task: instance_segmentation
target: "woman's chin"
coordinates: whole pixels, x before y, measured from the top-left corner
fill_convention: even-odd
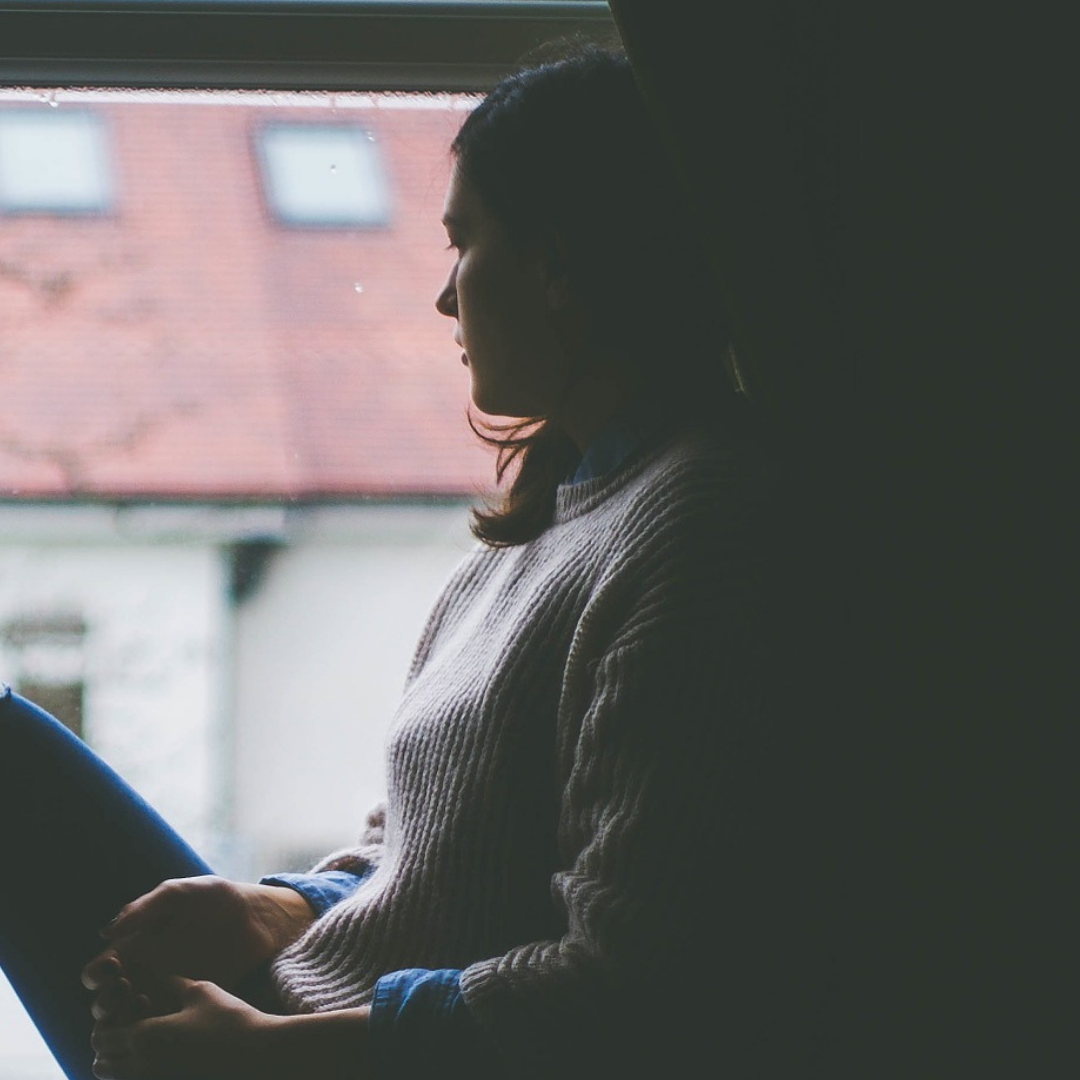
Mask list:
[[[506,409],[505,406],[479,395],[474,394],[471,400],[475,408],[486,416],[499,421],[512,421],[521,419],[523,415]]]
[[[471,402],[476,409],[487,416],[503,421],[514,421],[544,415],[543,408],[530,411],[528,402],[521,398],[529,396],[518,393],[507,394],[496,387],[484,384],[476,378],[476,369],[473,365],[470,369],[472,376],[470,388]]]

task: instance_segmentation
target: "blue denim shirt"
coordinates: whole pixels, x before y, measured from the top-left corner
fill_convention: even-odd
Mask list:
[[[614,472],[635,452],[652,437],[654,422],[639,406],[609,420],[585,452],[569,482],[575,484]]]
[[[391,972],[377,980],[370,1012],[370,1041],[372,1076],[404,1080],[425,1080],[446,1071],[447,1063],[470,1061],[470,1075],[480,1077],[498,1072],[493,1049],[481,1042],[477,1026],[465,1003],[459,986],[460,969],[414,969]],[[649,422],[631,413],[612,419],[588,448],[568,482],[579,483],[614,471],[645,443],[649,433]],[[279,874],[262,878],[261,883],[291,887],[305,897],[318,915],[354,893],[365,877],[339,871],[310,874]]]

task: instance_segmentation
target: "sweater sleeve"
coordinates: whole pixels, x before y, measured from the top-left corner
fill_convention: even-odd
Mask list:
[[[560,867],[551,880],[552,896],[565,931],[557,939],[529,942],[466,968],[460,977],[463,996],[479,1026],[504,1055],[508,1076],[683,1075],[673,1064],[682,1052],[698,1073],[693,1046],[702,1034],[718,1041],[723,1062],[744,1067],[765,1037],[758,1026],[768,1012],[769,938],[776,934],[762,885],[761,780],[768,743],[762,700],[763,645],[747,533],[738,505],[723,517],[683,512],[668,523],[649,522],[652,534],[640,540],[629,522],[626,561],[598,591],[570,653],[560,720],[564,774],[559,827]]]

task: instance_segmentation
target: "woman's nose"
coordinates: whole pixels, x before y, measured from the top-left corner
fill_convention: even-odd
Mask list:
[[[449,317],[456,317],[457,312],[456,291],[456,267],[450,273],[436,300],[436,308],[439,313]]]

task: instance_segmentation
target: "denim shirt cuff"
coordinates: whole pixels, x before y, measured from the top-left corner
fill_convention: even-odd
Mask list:
[[[372,1077],[376,1080],[425,1080],[438,1075],[454,1075],[468,1063],[470,1074],[486,1076],[484,1066],[491,1052],[481,1045],[477,1025],[465,1002],[459,986],[460,971],[455,969],[430,969],[411,968],[387,974],[376,982],[369,1020]]]
[[[284,873],[265,876],[259,880],[259,884],[288,887],[303,895],[317,915],[321,915],[338,903],[352,895],[363,881],[364,877],[344,871],[327,871],[315,873]]]

